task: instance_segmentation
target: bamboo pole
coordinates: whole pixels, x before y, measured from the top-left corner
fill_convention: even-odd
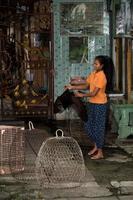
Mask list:
[[[128,103],[131,103],[131,87],[132,83],[131,76],[132,60],[132,39],[128,38],[127,41],[127,97]]]
[[[119,70],[120,66],[119,59],[120,45],[120,38],[116,38],[115,41],[116,41],[115,44],[116,58],[116,90],[119,91]]]

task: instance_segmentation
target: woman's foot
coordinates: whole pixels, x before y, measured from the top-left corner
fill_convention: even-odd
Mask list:
[[[92,156],[91,159],[94,160],[103,159],[104,158],[102,150],[100,150],[102,149],[98,150],[96,155]]]
[[[98,149],[97,150],[96,144],[93,149],[89,152],[88,151],[88,155],[90,155],[90,156],[94,154]]]

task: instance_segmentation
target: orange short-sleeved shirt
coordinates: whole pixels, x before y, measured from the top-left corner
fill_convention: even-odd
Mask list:
[[[106,103],[107,101],[107,97],[105,91],[107,82],[106,77],[103,71],[102,70],[98,72],[94,71],[87,77],[87,81],[86,79],[88,86],[89,84],[90,92],[94,91],[95,88],[99,88],[100,89],[96,95],[97,96],[91,97],[89,97],[89,102],[93,103],[102,104]]]

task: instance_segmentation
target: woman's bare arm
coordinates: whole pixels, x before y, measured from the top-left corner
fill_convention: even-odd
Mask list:
[[[89,85],[87,84],[83,85],[79,85],[77,86],[69,85],[65,86],[66,89],[73,90],[84,90],[88,89]]]
[[[75,96],[78,97],[92,97],[96,96],[100,89],[99,88],[95,88],[92,92],[86,93],[85,94],[80,92],[75,92]]]
[[[85,97],[92,97],[96,96],[100,89],[101,88],[97,88],[97,86],[93,91],[88,93],[87,95],[87,93],[83,95],[85,95]]]

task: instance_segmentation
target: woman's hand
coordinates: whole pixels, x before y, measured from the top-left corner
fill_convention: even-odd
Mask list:
[[[78,97],[83,98],[84,96],[84,94],[80,92],[74,92],[75,96]]]
[[[73,90],[72,85],[67,85],[63,87],[65,88],[64,89],[72,90],[72,88]]]

